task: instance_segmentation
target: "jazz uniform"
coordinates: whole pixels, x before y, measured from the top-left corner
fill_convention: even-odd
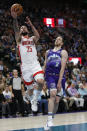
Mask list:
[[[49,50],[47,54],[47,61],[45,73],[45,77],[47,84],[49,90],[53,90],[57,89],[57,85],[59,78],[59,76],[61,68],[61,53],[62,49],[59,50],[55,52],[53,50]],[[63,93],[65,89],[65,73],[64,73],[61,84],[62,85]]]

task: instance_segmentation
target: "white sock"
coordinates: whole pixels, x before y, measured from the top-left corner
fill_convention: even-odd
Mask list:
[[[52,112],[48,112],[48,121],[52,120],[53,118],[53,113]]]

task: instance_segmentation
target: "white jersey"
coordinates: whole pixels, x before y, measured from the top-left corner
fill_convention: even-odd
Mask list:
[[[21,44],[19,46],[19,51],[21,59],[22,66],[27,65],[28,65],[28,66],[33,64],[38,63],[38,60],[36,48],[35,44],[33,40],[33,36],[31,37],[26,37],[22,36],[21,40]]]

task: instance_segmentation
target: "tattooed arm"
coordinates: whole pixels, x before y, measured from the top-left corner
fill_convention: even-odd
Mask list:
[[[17,47],[20,43],[21,39],[19,29],[17,18],[17,16],[16,12],[11,12],[11,14],[13,18],[13,26],[15,34],[15,40],[16,38]]]
[[[33,39],[36,44],[38,40],[39,40],[40,36],[37,30],[32,23],[29,18],[30,17],[26,17],[26,22],[24,22],[28,25],[30,25],[34,34]]]

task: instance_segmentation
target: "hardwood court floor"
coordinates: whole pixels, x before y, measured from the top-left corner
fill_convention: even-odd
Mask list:
[[[27,131],[32,131],[34,130],[29,130],[28,129],[35,128],[36,128],[36,130],[36,131],[40,131],[37,128],[44,127],[46,124],[47,116],[32,116],[28,117],[16,118],[0,119],[0,131],[7,131],[12,130]],[[57,126],[59,126],[64,127],[60,125],[68,125],[70,129],[70,126],[73,124],[80,124],[80,127],[78,128],[82,129],[80,128],[84,125],[80,123],[84,123],[86,128],[86,130],[80,130],[82,131],[87,131],[87,112],[80,112],[78,113],[73,113],[59,114],[55,115],[54,121],[54,125]],[[59,129],[55,127],[56,130],[54,131],[61,131],[56,129]],[[60,130],[63,131],[69,131],[67,130]],[[21,130],[22,129],[26,129],[28,130]],[[72,131],[74,131],[74,127],[73,130],[69,130]],[[42,128],[41,131],[43,131]]]

